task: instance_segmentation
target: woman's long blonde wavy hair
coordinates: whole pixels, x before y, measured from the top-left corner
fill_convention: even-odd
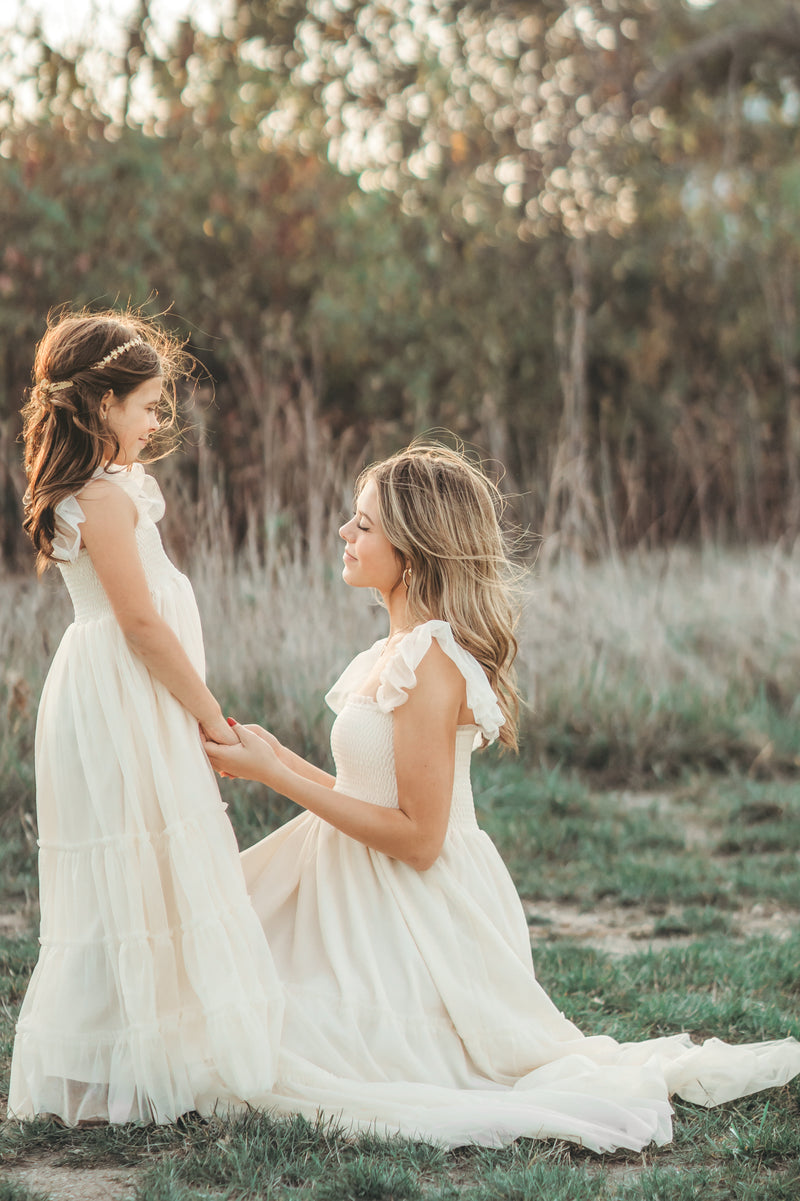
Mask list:
[[[466,454],[436,444],[417,443],[362,472],[355,487],[357,496],[369,479],[375,481],[380,520],[384,533],[396,550],[401,572],[407,565],[407,615],[410,626],[433,619],[448,621],[457,642],[473,655],[482,666],[496,694],[505,719],[499,735],[502,745],[516,750],[519,701],[513,667],[518,645],[514,633],[517,611],[512,599],[514,574],[499,521],[505,504],[498,489]]]
[[[132,311],[83,311],[52,314],[36,352],[32,384],[22,409],[25,464],[28,486],[24,501],[25,517],[23,524],[37,551],[37,570],[41,573],[51,562],[57,503],[86,485],[102,462],[115,460],[120,445],[101,413],[103,399],[110,390],[117,404],[142,383],[161,375],[162,379],[162,427],[154,437],[149,459],[156,459],[173,450],[176,409],[175,380],[186,373],[189,360],[180,342],[152,320]],[[142,339],[118,356],[99,366],[112,351],[135,339]],[[69,384],[56,390],[51,387],[59,382]]]

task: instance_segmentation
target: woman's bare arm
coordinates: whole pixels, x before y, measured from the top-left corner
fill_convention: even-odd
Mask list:
[[[421,871],[433,865],[442,847],[447,829],[452,794],[457,721],[466,694],[462,675],[435,642],[417,669],[417,686],[409,692],[408,701],[393,712],[394,744],[398,795],[398,809],[377,805],[330,789],[287,765],[273,747],[244,727],[236,727],[241,747],[205,745],[214,768],[231,775],[260,780],[361,843],[400,860]]]

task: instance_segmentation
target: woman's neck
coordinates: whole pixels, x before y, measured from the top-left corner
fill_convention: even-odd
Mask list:
[[[383,594],[383,600],[389,615],[390,623],[389,638],[406,631],[409,627],[408,620],[406,591],[405,587],[401,582],[390,594]]]

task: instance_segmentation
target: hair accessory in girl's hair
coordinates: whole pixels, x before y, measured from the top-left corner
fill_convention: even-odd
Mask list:
[[[91,365],[87,370],[94,370],[105,366],[134,346],[145,344],[145,340],[139,336],[126,342],[115,348],[99,361]],[[55,382],[46,379],[39,382],[41,387],[48,396],[53,392],[60,391],[69,387],[75,382],[71,379]]]
[[[144,344],[144,339],[140,337],[136,337],[122,344],[111,351],[100,360],[89,367],[89,371],[101,368],[114,360],[131,348],[135,346]]]

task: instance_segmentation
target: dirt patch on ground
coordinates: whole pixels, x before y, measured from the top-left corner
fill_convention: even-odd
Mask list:
[[[647,948],[661,949],[687,945],[703,936],[702,931],[679,932],[683,919],[681,910],[671,910],[655,915],[642,906],[620,905],[604,901],[593,902],[591,909],[585,909],[563,902],[529,901],[523,902],[529,925],[533,947],[558,940],[570,940],[602,950],[613,955],[625,955]],[[759,902],[748,908],[729,912],[725,915],[730,921],[729,935],[743,938],[764,934],[781,938],[786,937],[800,924],[800,911]],[[659,933],[659,929],[672,924],[675,933]]]
[[[15,1181],[56,1201],[129,1201],[133,1194],[135,1186],[136,1172],[130,1169],[123,1170],[102,1168],[94,1169],[75,1168],[54,1162],[50,1157],[41,1157],[34,1163],[18,1167],[9,1173]]]

